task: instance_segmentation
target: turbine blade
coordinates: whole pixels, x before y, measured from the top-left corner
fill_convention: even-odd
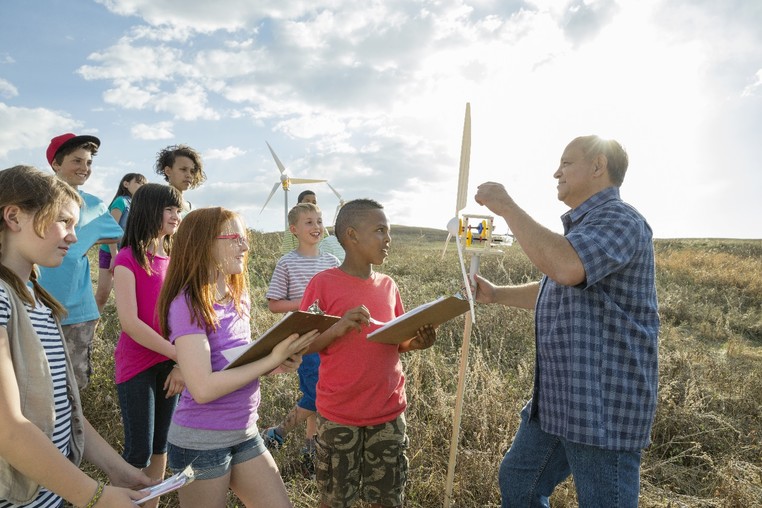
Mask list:
[[[278,188],[281,184],[280,182],[276,182],[273,187],[268,197],[259,213],[261,214]]]
[[[322,183],[327,181],[323,179],[314,179],[294,178],[290,178],[290,183],[293,184],[317,183]]]
[[[326,184],[332,191],[336,196],[339,199],[340,203],[344,201],[343,200],[341,196],[335,188],[327,181],[326,180]]]
[[[285,174],[285,168],[284,166],[272,148],[266,140],[266,143],[271,154],[281,174]]]
[[[471,128],[470,103],[467,103],[465,115],[462,141],[460,162],[458,186],[456,205],[456,216],[465,207],[467,200],[468,183],[470,163],[471,137]]]
[[[451,232],[450,234],[449,232],[448,235],[444,245],[444,248],[442,254],[442,258],[443,260],[446,252],[447,248],[447,247],[452,236]]]

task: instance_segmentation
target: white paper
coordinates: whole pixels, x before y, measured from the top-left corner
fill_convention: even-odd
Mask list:
[[[166,479],[162,482],[149,488],[149,494],[143,498],[142,498],[133,502],[137,505],[144,503],[147,501],[176,490],[188,484],[194,480],[194,472],[190,464],[184,470]]]

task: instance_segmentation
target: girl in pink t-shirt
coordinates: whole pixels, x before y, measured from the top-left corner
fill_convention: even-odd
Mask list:
[[[225,506],[228,489],[232,489],[246,507],[278,508],[291,506],[275,461],[265,447],[256,425],[259,396],[259,377],[274,370],[292,371],[298,367],[303,352],[317,336],[317,331],[289,337],[276,346],[269,355],[259,360],[227,370],[223,351],[251,343],[250,310],[248,287],[248,236],[241,217],[223,207],[196,209],[185,216],[174,239],[172,258],[158,306],[161,330],[176,347],[178,363],[187,383],[170,426],[168,460],[170,469],[177,473],[192,463],[196,480],[178,491],[182,508]]]
[[[160,332],[156,306],[169,262],[171,238],[179,226],[182,196],[174,187],[157,184],[146,184],[135,191],[120,251],[116,256],[114,274],[116,307],[122,329],[115,351],[115,378],[124,427],[125,444],[123,456],[127,462],[145,471],[152,478],[162,478],[166,467],[167,435],[172,415],[184,385],[180,371],[174,368],[176,357],[175,348]],[[158,498],[143,506],[158,506]]]

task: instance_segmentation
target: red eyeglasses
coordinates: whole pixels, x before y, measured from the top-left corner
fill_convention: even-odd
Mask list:
[[[235,240],[238,246],[243,246],[245,243],[248,247],[248,239],[244,236],[237,233],[228,234],[220,235],[216,236],[216,239],[226,239]]]

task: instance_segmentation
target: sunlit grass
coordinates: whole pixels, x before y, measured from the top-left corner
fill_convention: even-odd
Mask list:
[[[652,445],[644,453],[641,507],[742,507],[759,505],[762,494],[762,241],[662,240],[656,242],[658,288],[662,326],[660,341],[660,393]],[[528,311],[480,305],[473,333],[454,490],[456,507],[498,507],[497,467],[518,426],[520,409],[531,393],[534,363],[533,314]],[[403,355],[407,379],[411,474],[407,489],[407,507],[439,507],[443,503],[463,322],[461,317],[439,327],[437,344],[430,350]],[[394,227],[391,257],[379,270],[391,275],[399,285],[407,309],[459,289],[462,283],[453,243],[442,261],[441,254],[445,233],[430,230]],[[92,422],[117,449],[121,450],[122,430],[113,382],[113,347],[119,332],[112,300],[106,308],[95,353],[96,375],[84,395],[86,412]],[[267,311],[263,295],[279,253],[280,235],[253,232],[250,262],[255,333],[263,331],[278,319]],[[523,283],[540,277],[518,246],[511,246],[502,257],[484,256],[480,272],[497,283]],[[294,464],[297,459],[303,431],[299,430],[276,457],[295,507],[317,506],[315,484],[302,478]],[[264,379],[260,422],[264,427],[281,419],[299,397],[295,376],[277,376]],[[573,485],[569,480],[557,489],[551,501],[554,507],[576,507]],[[175,496],[167,496],[161,506],[177,506]],[[232,495],[228,506],[241,506]]]

